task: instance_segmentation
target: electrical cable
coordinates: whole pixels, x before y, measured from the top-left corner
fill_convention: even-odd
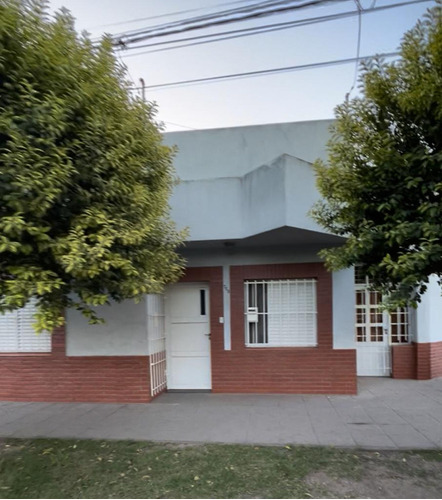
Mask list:
[[[282,4],[291,3],[298,3],[303,0],[266,0],[239,8],[224,10],[200,16],[181,19],[167,23],[140,28],[133,30],[128,30],[118,33],[112,35],[114,39],[149,33],[155,31],[173,28],[190,24],[194,24],[198,22],[208,21],[228,16],[255,11],[258,9],[269,8]],[[341,1],[347,1],[345,0],[338,0]]]
[[[198,129],[184,125],[179,124],[177,123],[161,120],[164,124],[165,123],[176,126],[191,130],[198,130]]]
[[[358,15],[360,11],[354,10],[335,14],[302,19],[281,23],[270,24],[256,27],[234,30],[211,34],[184,38],[176,40],[163,41],[142,45],[135,47],[128,47],[124,50],[133,50],[150,47],[175,44],[188,41],[200,40],[202,41],[191,43],[185,43],[181,45],[151,50],[128,54],[123,54],[123,58],[133,57],[146,54],[177,49],[204,44],[250,36],[293,28],[303,26],[342,19]],[[360,14],[374,13],[385,10],[395,8],[421,3],[428,2],[434,0],[411,0],[411,1],[365,9]],[[212,38],[219,37],[215,39]]]
[[[237,1],[223,3],[216,6],[210,7],[209,6],[179,11],[175,11],[170,13],[163,14],[141,18],[136,18],[118,22],[100,25],[94,26],[86,29],[93,29],[105,28],[109,27],[135,23],[145,21],[167,17],[175,16],[181,14],[199,11],[226,5],[236,4],[240,3],[244,3],[249,0],[235,0]]]
[[[159,90],[172,87],[185,86],[229,80],[260,76],[296,71],[346,64],[355,62],[358,58],[354,57],[352,58],[342,59],[299,65],[247,72],[215,76],[167,83],[145,86],[145,89],[154,89]],[[374,57],[387,58],[398,56],[401,52],[388,52],[369,56],[359,57],[359,61],[373,59]],[[142,87],[135,87],[130,90],[138,90]]]
[[[347,102],[356,84],[357,80],[358,71],[359,65],[359,60],[361,43],[362,25],[362,15],[363,9],[360,0],[354,0],[357,7],[358,17],[358,28],[357,43],[356,56],[354,76],[353,82],[351,87],[345,98]]]
[[[268,11],[253,13],[239,18],[229,19],[222,19],[208,23],[196,26],[191,26],[180,28],[176,28],[165,32],[146,34],[133,37],[126,39],[119,38],[118,40],[114,40],[114,44],[117,45],[127,46],[129,44],[138,42],[153,38],[173,35],[189,31],[197,30],[237,22],[242,22],[246,20],[256,19],[261,17],[275,15],[306,8],[320,5],[326,3],[347,1],[349,0],[309,0],[301,4],[282,7]]]

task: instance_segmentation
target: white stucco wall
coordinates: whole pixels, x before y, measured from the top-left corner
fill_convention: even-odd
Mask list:
[[[308,162],[312,162],[318,158],[326,158],[326,144],[329,138],[329,130],[332,120],[320,120],[303,122],[271,124],[241,127],[195,131],[173,132],[164,134],[165,144],[178,146],[178,151],[174,163],[178,176],[183,180],[206,179],[222,177],[234,177],[241,176],[263,164],[268,164],[283,153],[297,157]]]
[[[287,161],[287,155],[276,158],[271,164],[260,166],[242,177],[240,194],[241,198],[241,210],[235,215],[242,220],[242,237],[246,237],[280,227],[285,225],[286,219],[286,202],[284,184],[290,168]],[[296,164],[291,166],[296,168]]]
[[[432,275],[429,280],[428,288],[421,301],[415,313],[416,319],[416,324],[417,336],[416,341],[421,343],[442,341],[442,302],[441,289],[436,276]]]
[[[224,178],[194,181],[184,181],[176,187],[170,200],[171,216],[179,229],[187,228],[189,232],[188,240],[207,240],[228,238],[234,239],[243,237],[242,230],[241,205],[241,178]]]
[[[96,325],[89,325],[84,317],[76,310],[67,310],[66,326],[67,336],[66,352],[68,356],[109,356],[148,355],[146,302],[144,298],[138,305],[133,301],[126,301],[96,308],[98,315],[106,320],[106,324]]]
[[[354,268],[337,271],[332,272],[333,296],[333,347],[337,349],[356,349],[355,334],[355,303],[354,280]]]
[[[187,227],[189,231],[188,241],[227,240],[245,238],[277,228],[287,226],[325,233],[324,229],[310,217],[309,212],[313,205],[320,197],[316,188],[315,177],[311,164],[287,154],[282,154],[271,163],[259,166],[241,177],[225,177],[187,181],[181,182],[175,189],[170,201],[172,218],[180,229]]]

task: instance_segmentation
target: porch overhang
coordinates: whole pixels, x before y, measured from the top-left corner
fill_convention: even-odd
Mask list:
[[[186,242],[183,250],[186,254],[186,250],[217,249],[223,249],[228,250],[243,249],[282,247],[288,247],[292,246],[297,248],[304,247],[314,247],[323,248],[339,246],[345,242],[345,238],[335,235],[288,226],[285,226],[274,229],[242,238],[190,241]]]

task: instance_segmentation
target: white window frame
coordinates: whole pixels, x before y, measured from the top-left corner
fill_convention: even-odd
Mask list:
[[[0,355],[5,354],[39,354],[50,353],[52,350],[52,341],[51,334],[47,332],[36,333],[32,326],[35,321],[34,316],[36,309],[35,301],[31,301],[24,308],[0,314]]]
[[[318,333],[317,320],[318,316],[317,307],[317,279],[274,279],[264,280],[245,280],[244,285],[245,347],[261,348],[270,347],[316,347]],[[282,331],[293,324],[298,330],[293,332],[293,339],[276,342],[271,342],[271,331],[270,320],[274,323],[279,320],[279,334],[283,339]],[[269,286],[275,296],[279,291],[280,305],[285,301],[291,304],[298,303],[300,309],[288,311],[282,307],[278,310],[269,310]],[[311,331],[306,333],[300,333],[298,329],[302,327],[302,323],[306,324]],[[260,298],[257,297],[260,286]],[[255,340],[251,341],[253,336]]]

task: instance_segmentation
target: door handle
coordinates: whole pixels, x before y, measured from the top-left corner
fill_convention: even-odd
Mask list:
[[[211,336],[211,333],[208,333],[203,335],[207,336],[210,340]]]

